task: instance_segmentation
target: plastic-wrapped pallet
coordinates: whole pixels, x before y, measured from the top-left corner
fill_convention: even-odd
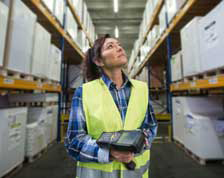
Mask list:
[[[46,125],[45,132],[47,144],[50,144],[52,139],[52,135],[53,119],[53,113],[52,108],[53,107],[49,106],[46,108],[47,112],[46,110],[47,114],[47,117],[45,118],[46,120]]]
[[[10,103],[21,102],[57,102],[58,100],[58,94],[56,93],[26,93],[22,94],[23,93],[19,94],[11,94],[8,96],[9,100]]]
[[[6,41],[5,56],[4,66],[9,69],[20,72],[29,74],[30,72],[32,49],[33,43],[34,29],[36,21],[36,15],[20,0],[13,1],[5,0],[5,1],[8,5],[10,8],[9,23],[7,37]]]
[[[167,0],[165,1],[167,6],[168,24],[169,23],[170,23],[173,18],[176,14],[182,7],[186,2],[188,0]]]
[[[54,105],[50,107],[52,107],[52,123],[51,138],[51,142],[55,141],[57,138],[57,133],[58,127],[57,129],[58,117],[58,105]]]
[[[0,109],[0,143],[1,141],[0,148],[0,177],[1,177],[9,172],[19,165],[24,161],[25,149],[25,135],[27,116],[27,108],[21,107],[19,108],[14,108]]]
[[[194,75],[199,73],[202,72],[201,65],[201,60],[200,45],[200,41],[199,22],[201,18],[202,17],[196,17],[186,25],[181,31],[181,45],[182,49],[183,69],[183,73],[184,77]]]
[[[43,4],[45,4],[45,6],[49,9],[52,14],[53,14],[54,10],[55,1],[59,1],[57,0],[42,0]]]
[[[48,60],[51,42],[51,36],[49,32],[45,29],[38,23],[36,23],[35,28],[34,39],[33,44],[33,48],[31,64],[31,73],[39,77],[47,77],[48,67],[47,62]]]
[[[167,28],[166,19],[166,15],[167,9],[166,4],[164,4],[159,14],[159,22],[160,34],[162,34],[165,30]]]
[[[64,15],[65,9],[65,1],[63,0],[55,0],[54,14],[56,18],[57,18],[61,25],[63,24]]]
[[[183,97],[173,97],[172,99],[173,115],[173,125],[172,123],[173,129],[173,135],[174,139],[178,141],[183,144],[185,143],[184,125],[185,123],[184,118],[183,101]]]
[[[223,48],[224,44],[224,32],[223,34],[224,22],[223,18],[224,16],[224,1],[221,1],[215,8],[204,17],[200,20],[199,25],[200,33],[199,31],[200,39],[200,51],[201,59],[202,71],[208,71],[213,70],[217,68],[223,68],[224,66],[224,59],[223,61],[224,52]]]
[[[38,123],[39,130],[42,135],[42,137],[39,137],[42,139],[41,142],[42,145],[40,145],[41,150],[47,147],[48,136],[46,135],[47,131],[48,122],[47,117],[47,107],[29,107],[28,110],[28,118],[27,123],[30,124],[36,122]]]
[[[185,147],[187,148],[193,153],[202,159],[224,159],[224,129],[221,130],[221,131],[217,129],[217,126],[220,127],[224,128],[224,116],[223,111],[222,113],[218,113],[210,115],[199,115],[191,113],[186,114],[185,117],[185,130],[184,128],[185,136]]]
[[[183,73],[182,73],[183,71],[182,66],[183,68],[182,63],[182,54],[180,50],[179,52],[172,56],[171,65],[172,72],[171,70],[172,77],[172,81],[174,81],[181,80],[183,77]]]
[[[5,47],[6,34],[7,30],[8,16],[8,12],[9,10],[7,6],[1,2],[0,3],[0,20],[1,18],[0,23],[0,42],[1,40],[0,47],[0,67],[3,66],[4,51]]]
[[[26,129],[26,148],[25,146],[26,153],[26,157],[32,157],[34,156],[41,151],[42,151],[45,140],[44,139],[44,134],[45,134],[43,129],[39,127],[39,123],[38,121],[36,122],[32,122],[34,123],[27,124]]]
[[[48,67],[49,65],[48,72],[48,78],[52,80],[59,81],[60,81],[61,69],[61,50],[54,45],[52,44],[50,48],[49,56],[48,60],[49,64]]]
[[[77,88],[83,84],[84,79],[83,75],[81,71],[81,65],[70,65],[69,67],[69,71],[67,72],[69,72],[68,76],[69,82],[69,87],[72,88]]]

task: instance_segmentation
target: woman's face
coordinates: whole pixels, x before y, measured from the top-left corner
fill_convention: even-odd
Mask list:
[[[106,39],[103,46],[102,47],[101,52],[102,60],[101,58],[102,67],[108,68],[112,68],[123,67],[127,62],[127,57],[125,52],[118,40],[113,38],[106,38]]]

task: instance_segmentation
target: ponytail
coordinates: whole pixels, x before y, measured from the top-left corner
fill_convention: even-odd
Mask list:
[[[106,39],[106,38],[110,38],[110,36],[111,35],[107,34],[105,36],[100,38],[95,41],[93,47],[88,49],[88,50],[85,55],[85,64],[84,68],[85,78],[89,81],[91,81],[100,78],[102,74],[101,70],[103,70],[98,66],[96,65],[94,61],[100,59],[101,57],[101,50],[104,43]]]

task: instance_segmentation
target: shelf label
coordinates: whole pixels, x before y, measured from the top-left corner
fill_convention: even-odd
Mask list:
[[[14,79],[6,79],[8,78],[4,79],[4,84],[12,84],[10,85],[14,84]]]
[[[218,81],[217,77],[211,77],[213,78],[209,79],[209,84],[217,84],[218,82]]]

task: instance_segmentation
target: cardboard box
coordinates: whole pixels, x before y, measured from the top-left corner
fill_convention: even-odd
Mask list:
[[[74,17],[70,9],[70,8],[67,7],[66,21],[65,25],[66,23],[65,28],[66,30],[74,41],[76,41],[77,37],[77,34],[78,26]]]
[[[219,68],[223,68],[224,66],[224,59],[223,61],[224,52],[223,48],[224,44],[224,35],[223,31],[224,27],[224,19],[223,21],[224,13],[224,1],[221,1],[213,10],[200,20],[199,25],[200,45],[200,49],[202,71],[208,71],[213,70]],[[190,37],[192,38],[191,41],[194,37]]]
[[[0,3],[0,67],[3,66],[4,51],[5,47],[6,34],[7,30],[8,18],[8,12],[9,10],[7,6],[1,2]]]
[[[181,31],[181,41],[183,65],[183,73],[184,77],[194,75],[199,73],[202,72],[201,63],[200,41],[199,22],[201,18],[202,17],[196,17],[186,25]]]
[[[36,16],[21,0],[17,0],[15,1],[6,1],[6,2],[10,8],[9,22],[9,26],[7,35],[5,52],[4,67],[8,68],[8,69],[24,73],[30,74],[31,70],[31,65],[32,49],[33,45],[34,29],[36,21]]]
[[[166,19],[166,15],[167,9],[166,4],[164,4],[159,14],[159,22],[160,34],[162,34],[165,30],[167,28]]]

